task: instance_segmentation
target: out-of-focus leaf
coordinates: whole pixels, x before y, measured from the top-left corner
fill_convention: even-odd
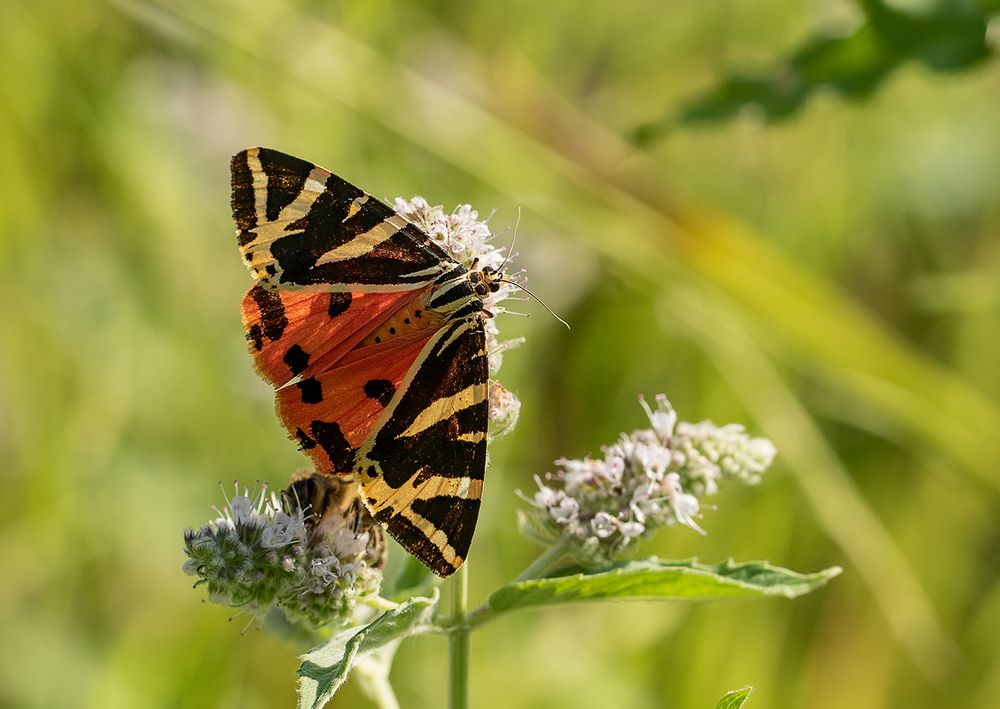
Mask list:
[[[645,560],[622,562],[596,570],[589,571],[576,567],[562,570],[556,575],[509,584],[498,589],[489,597],[484,615],[491,615],[522,608],[567,603],[615,600],[713,600],[731,598],[777,596],[793,598],[813,591],[841,572],[837,566],[812,574],[802,574],[761,562],[734,563],[731,559],[716,565],[700,564],[693,560],[681,561],[665,561],[651,558]]]
[[[640,126],[633,133],[633,141],[642,144],[651,143],[676,121],[690,123],[727,119],[748,108],[759,111],[767,121],[777,121],[788,117],[800,109],[815,91],[826,88],[852,99],[861,99],[869,95],[897,69],[908,61],[917,61],[935,71],[953,71],[970,67],[990,56],[991,50],[986,41],[987,14],[1000,8],[998,0],[985,0],[976,7],[955,3],[942,3],[920,13],[891,7],[882,0],[860,0],[866,18],[851,33],[838,36],[820,33],[809,39],[789,57],[769,70],[758,72],[735,72],[723,78],[717,86],[663,121]]]
[[[747,702],[753,691],[753,687],[749,686],[745,686],[737,690],[733,690],[726,693],[722,699],[716,704],[716,709],[739,709]]]
[[[432,616],[438,600],[438,594],[435,588],[429,597],[416,597],[383,614],[362,629],[351,628],[337,634],[325,644],[302,656],[302,662],[298,670],[299,709],[319,709],[326,705],[346,680],[352,665],[389,643],[427,630],[430,626]]]

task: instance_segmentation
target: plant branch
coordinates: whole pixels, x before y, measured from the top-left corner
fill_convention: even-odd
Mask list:
[[[452,603],[451,630],[449,637],[449,709],[466,709],[468,705],[469,639],[469,627],[466,622],[466,612],[468,601],[468,580],[467,573],[468,563],[466,562],[454,575],[451,588]]]
[[[517,576],[510,584],[513,584],[541,577],[555,565],[565,554],[566,546],[564,539],[558,539]],[[493,619],[495,612],[488,600],[464,616],[462,623],[468,631]]]
[[[389,678],[392,660],[399,643],[397,640],[378,650],[355,666],[355,673],[364,692],[375,704],[380,709],[401,709],[392,687]]]
[[[550,546],[515,578],[511,583],[516,583],[540,577],[552,568],[556,562],[564,556],[566,549],[566,543],[564,539],[560,538]]]

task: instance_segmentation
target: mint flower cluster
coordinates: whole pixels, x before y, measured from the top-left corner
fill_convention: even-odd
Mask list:
[[[495,269],[503,265],[505,273],[509,271],[505,248],[492,245],[494,236],[485,220],[479,220],[479,213],[468,204],[459,205],[451,213],[445,212],[441,205],[431,205],[420,195],[408,200],[398,197],[394,201],[394,210],[418,227],[457,261],[469,269],[478,261],[477,268],[489,267]],[[493,441],[514,429],[521,406],[519,398],[494,380],[490,387],[490,436]],[[503,353],[523,343],[523,337],[500,342],[495,318],[488,318],[485,324],[490,373],[495,376],[501,367]],[[501,302],[512,296],[516,286],[505,282],[497,292],[485,297],[486,309],[496,316],[506,311]],[[506,275],[507,280],[524,281],[520,272]]]
[[[382,580],[381,561],[372,554],[369,533],[346,524],[320,525],[289,496],[278,497],[264,485],[258,494],[238,491],[216,518],[197,530],[185,530],[186,574],[198,577],[195,586],[205,585],[211,602],[240,609],[252,617],[261,617],[272,608],[279,608],[290,621],[312,628],[328,625],[343,625],[351,623],[356,600],[378,595]]]
[[[680,422],[665,395],[658,395],[655,411],[642,399],[651,427],[621,435],[616,443],[602,448],[603,458],[560,459],[555,462],[557,470],[535,478],[538,488],[532,497],[521,495],[531,506],[519,515],[523,533],[546,544],[561,543],[581,564],[598,565],[618,559],[638,541],[661,527],[682,524],[704,535],[699,523],[702,497],[716,493],[721,482],[732,479],[747,484],[756,484],[775,456],[776,449],[769,439],[750,437],[739,423],[719,426],[707,421],[696,423]]]
[[[490,242],[494,236],[485,220],[479,220],[479,213],[468,204],[459,205],[450,213],[445,212],[441,205],[430,205],[426,199],[420,196],[415,196],[409,201],[398,196],[394,201],[394,208],[396,212],[417,226],[435,242],[461,263],[468,266],[471,261],[478,258],[481,266],[487,266],[496,269],[504,262],[503,248],[494,247]]]

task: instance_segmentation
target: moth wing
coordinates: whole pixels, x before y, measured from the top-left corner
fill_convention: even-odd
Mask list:
[[[369,436],[374,424],[393,397],[434,331],[429,328],[383,342],[354,349],[330,368],[307,377],[298,377],[276,391],[276,408],[279,418],[291,436],[312,459],[317,471],[326,474],[349,474],[353,471],[356,451]]]
[[[436,332],[426,343],[358,453],[355,471],[365,501],[376,520],[386,525],[388,532],[405,548],[439,576],[448,576],[460,567],[467,556],[478,516],[486,463],[486,433],[488,421],[488,369],[485,332],[480,316],[452,321]]]
[[[270,291],[258,284],[248,291],[242,302],[242,317],[248,345],[258,373],[275,387],[282,387],[296,377],[304,379],[331,368],[357,345],[415,297],[420,291],[361,293],[342,292],[322,293],[295,291]]]
[[[446,272],[461,267],[419,229],[382,202],[319,166],[274,150],[256,147],[239,152],[232,158],[232,206],[241,254],[258,283],[268,290],[297,289],[336,291],[395,291],[421,288]]]

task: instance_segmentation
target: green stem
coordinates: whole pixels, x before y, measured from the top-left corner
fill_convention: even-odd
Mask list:
[[[358,602],[378,611],[384,611],[393,610],[399,607],[399,604],[388,599],[383,598],[380,596],[360,598]]]
[[[565,554],[567,546],[564,540],[560,539],[555,542],[518,575],[510,584],[517,583],[543,576],[545,572],[549,571]],[[463,617],[463,624],[467,630],[474,628],[487,622],[493,618],[495,612],[488,600]]]
[[[395,695],[389,680],[389,674],[393,657],[400,641],[397,640],[377,650],[355,666],[355,672],[363,691],[375,704],[380,709],[400,709],[399,703]]]
[[[376,677],[371,685],[372,697],[378,709],[400,709],[399,703],[389,682],[388,677]]]
[[[540,577],[552,567],[565,553],[567,545],[564,539],[561,538],[556,541],[517,576],[512,583],[516,583]]]
[[[468,580],[467,573],[468,561],[454,574],[451,590],[452,601],[451,632],[449,636],[449,709],[467,709],[468,705],[469,637],[469,628],[466,622],[466,613],[468,601]]]

